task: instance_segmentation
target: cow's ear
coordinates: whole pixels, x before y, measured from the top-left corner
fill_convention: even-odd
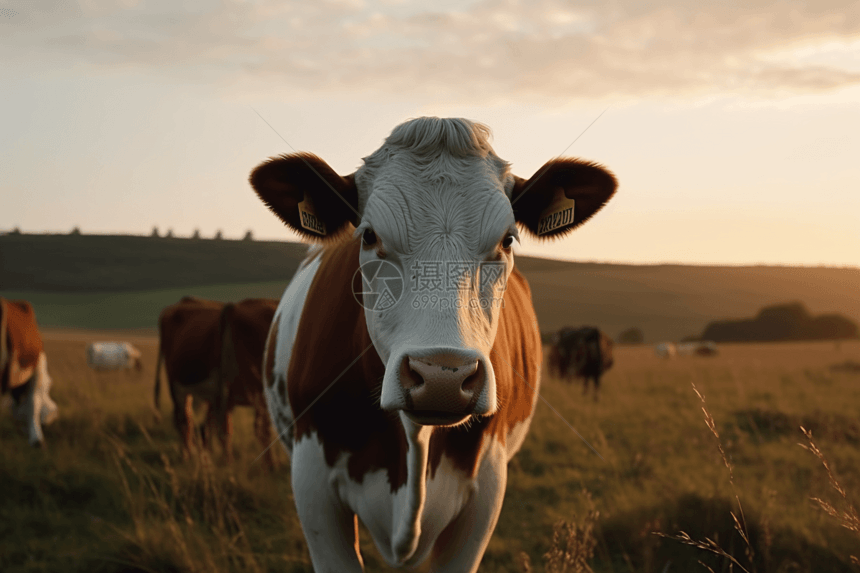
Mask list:
[[[617,187],[617,180],[613,174],[598,164],[576,159],[556,159],[547,163],[528,180],[516,177],[511,199],[517,223],[538,238],[562,237],[589,219],[606,204],[614,194]]]
[[[259,165],[250,175],[250,183],[263,202],[284,222],[293,230],[303,237],[314,240],[323,241],[337,237],[358,223],[358,195],[353,175],[340,176],[324,161],[313,154],[300,153],[275,157]]]

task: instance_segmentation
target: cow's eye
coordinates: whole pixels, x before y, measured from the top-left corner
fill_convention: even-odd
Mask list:
[[[373,245],[377,242],[377,237],[374,231],[368,228],[364,230],[362,237],[363,243],[368,246]]]
[[[507,234],[502,241],[501,245],[503,249],[508,250],[512,247],[514,240],[514,236],[511,234]]]

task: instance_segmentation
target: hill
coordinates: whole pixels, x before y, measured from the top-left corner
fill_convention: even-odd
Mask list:
[[[0,235],[0,295],[28,299],[35,305],[40,323],[46,326],[105,328],[154,328],[159,309],[188,293],[226,301],[251,296],[279,297],[308,248],[297,243],[141,237],[134,236]],[[529,280],[542,331],[552,331],[566,325],[595,324],[614,337],[629,327],[641,327],[647,343],[698,334],[712,321],[753,316],[763,307],[795,300],[802,301],[813,315],[838,313],[860,323],[860,269],[762,266],[737,267],[668,265],[631,265],[570,262],[519,256],[516,264]]]
[[[267,282],[290,279],[307,251],[307,246],[298,243],[174,238],[157,238],[123,235],[0,235],[0,291],[36,291],[77,293],[139,291],[237,283]]]

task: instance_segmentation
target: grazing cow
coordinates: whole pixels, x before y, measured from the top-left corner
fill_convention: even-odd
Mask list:
[[[715,356],[718,352],[716,344],[712,341],[693,341],[691,342],[683,342],[677,346],[677,354],[680,356]]]
[[[112,370],[129,369],[133,368],[138,371],[142,370],[141,352],[131,344],[127,342],[96,342],[88,345],[87,350],[87,361],[89,366],[95,370]]]
[[[601,377],[613,364],[613,343],[612,339],[595,327],[584,327],[578,328],[564,327],[553,336],[549,359],[549,370],[555,376],[569,381],[574,378],[582,378],[584,385],[584,395],[588,392],[589,380],[593,381],[595,401],[597,400]]]
[[[499,516],[506,486],[507,464],[523,443],[536,403],[542,359],[540,335],[527,281],[514,267],[512,248],[519,229],[541,238],[563,235],[591,217],[615,193],[616,178],[595,163],[572,159],[553,160],[528,181],[515,176],[490,147],[488,127],[461,119],[420,118],[401,124],[355,173],[341,177],[321,159],[311,154],[284,155],[267,161],[252,171],[251,186],[276,215],[295,231],[324,245],[311,251],[285,291],[271,329],[265,355],[264,387],[271,418],[291,458],[293,494],[315,571],[319,573],[352,573],[364,570],[358,546],[358,518],[367,526],[383,558],[391,566],[415,567],[429,558],[433,572],[463,573],[476,572]]]
[[[57,418],[57,407],[48,393],[52,382],[47,370],[47,362],[33,307],[27,301],[16,301],[0,298],[0,388],[3,394],[10,393],[14,402],[13,411],[16,419],[26,424],[30,444],[38,447],[43,445],[44,439],[42,425],[48,425]]]
[[[217,425],[227,462],[232,460],[232,409],[236,406],[252,406],[255,411],[255,433],[265,449],[271,443],[271,429],[262,389],[261,368],[266,337],[277,306],[277,300],[261,299],[247,299],[235,304],[185,297],[178,303],[164,309],[159,317],[160,341],[155,382],[155,408],[159,409],[160,379],[161,364],[164,363],[174,408],[174,423],[182,438],[183,454],[187,455],[191,448],[194,398],[209,404],[205,436]],[[265,461],[270,467],[274,461],[268,452]]]
[[[654,346],[655,355],[661,358],[668,359],[674,357],[677,353],[676,347],[673,343],[669,342],[664,342],[660,343]]]

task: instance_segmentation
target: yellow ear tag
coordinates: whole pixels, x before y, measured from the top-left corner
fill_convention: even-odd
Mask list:
[[[306,192],[302,201],[297,205],[299,211],[301,227],[320,235],[326,235],[326,225],[317,215],[311,198]]]
[[[574,220],[574,212],[575,200],[566,197],[563,187],[557,188],[555,196],[548,206],[541,215],[538,221],[538,226],[537,235],[543,235],[563,227],[573,224]]]

